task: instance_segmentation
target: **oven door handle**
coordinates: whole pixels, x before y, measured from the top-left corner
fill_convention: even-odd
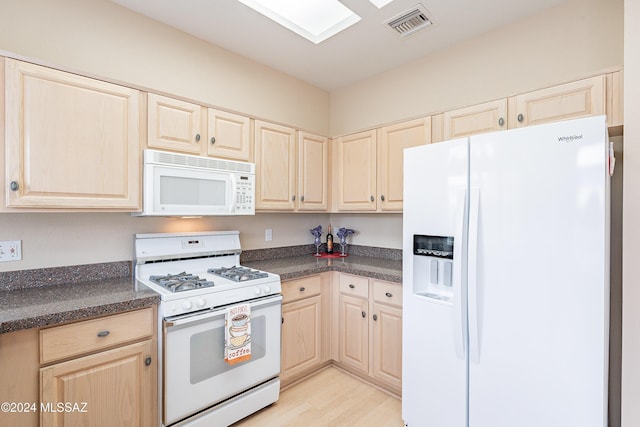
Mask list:
[[[168,320],[164,320],[164,327],[167,328],[180,326],[205,320],[222,315],[224,315],[227,308],[222,308],[215,309],[207,313],[201,313],[191,314],[184,317]],[[254,310],[260,307],[275,304],[281,304],[283,297],[279,293],[278,295],[272,296],[255,301],[249,302],[251,310]],[[232,306],[242,304],[242,302],[229,305]]]

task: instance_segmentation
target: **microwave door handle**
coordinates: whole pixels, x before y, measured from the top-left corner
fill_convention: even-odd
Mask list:
[[[228,214],[229,213],[235,213],[236,211],[237,196],[236,192],[237,188],[236,175],[231,175],[230,178],[231,186],[230,193],[231,201]]]

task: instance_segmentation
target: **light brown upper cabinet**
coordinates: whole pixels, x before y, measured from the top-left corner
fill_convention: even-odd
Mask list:
[[[251,119],[245,116],[205,107],[200,105],[152,93],[148,93],[148,136],[147,147],[157,149],[175,151],[187,154],[217,157],[249,162],[251,158]]]
[[[256,210],[293,210],[295,206],[296,152],[296,133],[295,129],[284,126],[263,121],[255,120],[255,150],[256,172]]]
[[[135,211],[140,208],[139,186],[141,129],[140,120],[140,91],[8,58],[0,61],[5,73],[6,144],[6,206],[23,208],[94,209]]]
[[[556,86],[523,94],[509,98],[508,110],[509,114],[509,128],[514,128],[595,115],[601,115],[606,113],[606,75],[594,77]]]
[[[607,96],[607,123],[609,127],[610,135],[620,135],[622,132],[622,128],[624,121],[623,105],[624,79],[624,70],[606,74],[607,84],[606,92]]]
[[[201,139],[203,128],[202,107],[199,105],[155,94],[149,92],[148,97],[148,139],[147,144],[149,148],[171,150],[196,155],[201,154]]]
[[[338,138],[336,141],[337,159],[337,210],[342,211],[375,211],[377,207],[376,169],[377,143],[376,129]]]
[[[403,205],[403,163],[404,149],[430,143],[431,139],[431,118],[422,118],[380,128],[378,132],[378,202],[378,210],[383,211],[402,211]]]
[[[206,143],[208,156],[215,157],[220,157],[242,161],[249,161],[251,158],[251,122],[250,118],[236,114],[213,109],[208,109],[208,130]]]
[[[434,117],[433,123],[432,138],[433,142],[469,136],[476,134],[590,116],[607,114],[608,127],[621,127],[623,119],[622,114],[622,71],[614,72],[493,101],[445,112]]]
[[[337,183],[334,187],[336,194],[336,210],[341,211],[377,211],[402,212],[403,192],[403,150],[406,148],[426,144],[431,141],[431,117],[413,120],[339,138],[335,140],[336,155],[335,156]]]
[[[298,210],[305,211],[326,211],[328,208],[328,195],[329,179],[328,175],[329,167],[329,143],[328,138],[300,131],[298,133],[298,172],[296,206]]]

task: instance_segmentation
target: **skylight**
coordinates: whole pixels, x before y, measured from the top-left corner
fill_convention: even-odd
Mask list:
[[[379,9],[390,3],[393,0],[368,0],[372,3]]]
[[[262,14],[288,29],[317,44],[358,22],[361,18],[337,0],[239,0],[240,2]]]

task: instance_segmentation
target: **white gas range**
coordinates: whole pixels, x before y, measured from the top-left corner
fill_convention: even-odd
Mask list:
[[[159,364],[161,420],[163,426],[195,426],[228,425],[276,401],[279,396],[281,305],[282,300],[280,278],[277,274],[250,269],[240,266],[241,247],[238,231],[216,232],[135,234],[135,275],[137,286],[145,286],[160,294],[159,323],[162,333],[159,338]],[[231,346],[225,336],[229,327],[226,316],[230,309],[241,305],[249,308],[251,314],[250,359],[230,365],[225,352]]]

